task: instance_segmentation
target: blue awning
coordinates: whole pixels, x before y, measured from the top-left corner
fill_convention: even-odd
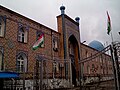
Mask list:
[[[18,78],[19,76],[19,74],[14,72],[0,72],[0,78]]]

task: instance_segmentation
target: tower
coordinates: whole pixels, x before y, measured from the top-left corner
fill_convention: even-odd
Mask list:
[[[60,7],[61,13],[61,15],[57,16],[58,30],[58,31],[60,34],[60,51],[62,59],[64,59],[64,62],[66,62],[67,59],[71,64],[71,68],[70,66],[69,68],[67,64],[69,63],[63,63],[65,64],[65,70],[64,68],[65,72],[65,77],[66,79],[71,78],[72,82],[72,84],[76,85],[76,78],[78,81],[79,77],[79,63],[78,65],[80,58],[80,38],[79,23],[79,19],[80,21],[79,17],[75,18],[76,21],[75,21],[65,14],[65,7],[63,6]]]

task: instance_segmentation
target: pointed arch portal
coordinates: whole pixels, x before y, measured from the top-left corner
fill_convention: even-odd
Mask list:
[[[69,47],[69,56],[71,60],[71,68],[72,72],[71,70],[72,74],[71,72],[72,76],[72,83],[75,87],[76,85],[76,79],[80,79],[78,78],[79,74],[79,68],[78,64],[79,56],[79,46],[77,41],[74,35],[71,35],[69,38],[69,45],[68,43]]]

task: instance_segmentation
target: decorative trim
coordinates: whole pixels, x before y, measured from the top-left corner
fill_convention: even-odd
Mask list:
[[[29,39],[28,40],[29,32],[28,34],[29,28],[30,27],[21,23],[18,23],[18,30],[17,37],[17,41],[23,43],[28,43]],[[25,41],[24,39],[24,42],[19,41],[18,38],[19,32],[22,27],[27,33],[27,40]],[[24,38],[25,40],[25,35]]]
[[[18,30],[23,27],[24,28],[26,28],[24,29],[28,31],[29,30],[29,26],[27,25],[25,25],[19,22],[18,25]]]
[[[43,60],[44,60],[44,55],[38,54],[36,54],[36,58],[35,56],[36,60],[40,61]]]

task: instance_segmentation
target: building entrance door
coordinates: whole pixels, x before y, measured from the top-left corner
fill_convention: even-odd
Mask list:
[[[72,83],[75,87],[76,85],[76,72],[75,61],[74,56],[71,56],[71,63],[72,75]]]
[[[79,69],[78,71],[79,67],[78,63],[79,57],[79,46],[77,41],[75,37],[72,35],[71,37],[70,35],[68,47],[69,47],[69,57],[71,60],[71,76],[72,84],[75,86],[77,86],[77,82],[75,81],[79,80]]]

